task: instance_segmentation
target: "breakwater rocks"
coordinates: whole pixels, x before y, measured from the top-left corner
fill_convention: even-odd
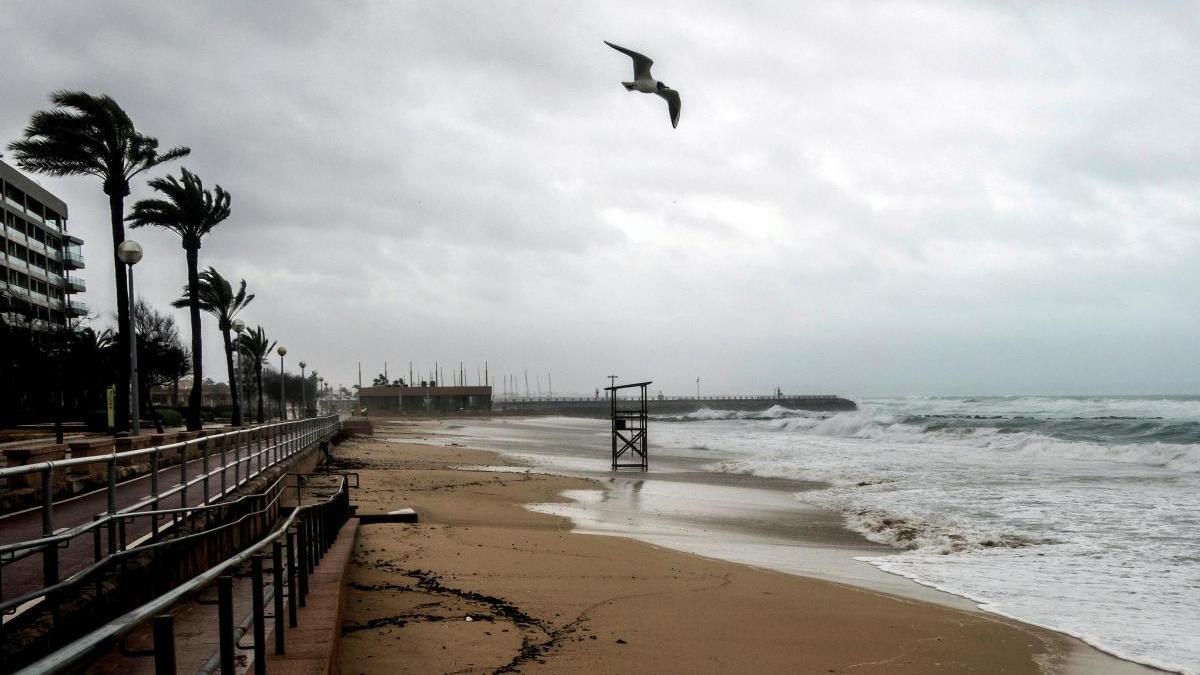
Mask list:
[[[785,395],[777,396],[662,397],[648,398],[647,405],[649,415],[682,415],[705,409],[719,410],[752,411],[764,410],[776,406],[797,410],[826,411],[832,412],[858,410],[854,401],[834,395]],[[608,399],[550,398],[529,398],[527,399],[493,400],[493,411],[537,415],[557,415],[581,417],[609,417],[610,403]],[[636,400],[621,400],[622,407],[632,407],[636,405]]]

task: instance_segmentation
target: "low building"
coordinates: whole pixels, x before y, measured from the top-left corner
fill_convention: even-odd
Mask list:
[[[178,389],[172,385],[157,386],[150,390],[152,401],[155,406],[176,406],[180,407],[188,405],[192,384],[192,378],[185,378],[178,381]],[[215,382],[207,378],[201,384],[201,406],[207,408],[227,407],[232,406],[232,397],[229,385],[223,382]],[[278,410],[278,397],[275,401]]]
[[[458,386],[444,387],[384,385],[380,386],[364,387],[359,390],[359,403],[369,416],[426,415],[449,414],[460,412],[490,412],[492,404],[492,386]]]

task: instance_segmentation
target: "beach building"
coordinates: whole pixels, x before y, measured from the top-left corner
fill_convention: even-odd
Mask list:
[[[192,379],[188,377],[180,379],[177,386],[173,384],[153,387],[150,392],[152,401],[155,406],[183,406],[187,405],[192,385]],[[201,406],[211,408],[232,406],[232,395],[229,385],[223,382],[215,382],[207,377],[201,384]],[[273,401],[278,409],[278,392],[275,392],[276,396]]]
[[[0,159],[0,260],[0,320],[30,329],[37,340],[68,327],[70,320],[87,314],[88,306],[75,298],[86,289],[85,282],[74,273],[85,266],[80,250],[83,240],[67,233],[67,208],[66,203]]]
[[[359,390],[359,399],[361,407],[366,409],[368,416],[418,415],[463,412],[489,412],[492,406],[492,386],[415,386],[385,385],[381,386],[364,387]]]

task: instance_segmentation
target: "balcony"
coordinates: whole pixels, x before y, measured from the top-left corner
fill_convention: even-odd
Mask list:
[[[19,231],[12,227],[6,227],[6,235],[9,240],[23,245],[27,245],[28,241],[24,232]]]
[[[81,301],[71,300],[68,303],[67,314],[72,317],[76,317],[87,316],[89,309],[87,304]]]
[[[46,295],[42,293],[31,291],[29,295],[30,300],[35,304],[42,306],[49,307],[50,302],[50,298]]]
[[[85,267],[83,255],[76,251],[66,250],[63,256],[64,267],[69,270],[83,269]]]
[[[26,245],[29,250],[45,255],[46,251],[46,248],[44,244],[32,238],[27,238]]]
[[[45,253],[46,257],[52,260],[58,261],[62,261],[62,256],[58,249],[48,246],[47,245]]]
[[[86,284],[83,279],[76,277],[65,277],[66,287],[66,291],[69,293],[81,293],[86,291]]]
[[[8,256],[5,263],[10,269],[27,274],[29,273],[29,265],[24,261],[12,256]]]
[[[28,274],[33,278],[42,281],[48,281],[47,271],[37,265],[31,264],[28,267]]]

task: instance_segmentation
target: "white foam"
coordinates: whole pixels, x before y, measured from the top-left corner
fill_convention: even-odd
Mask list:
[[[873,402],[854,413],[778,415],[773,418],[711,415],[708,421],[655,426],[654,436],[660,445],[682,448],[703,446],[728,457],[707,467],[713,470],[828,482],[829,489],[800,493],[796,498],[844,513],[849,527],[906,552],[868,561],[880,568],[979,601],[986,610],[1067,632],[1125,658],[1180,672],[1200,673],[1200,479],[1200,444],[1079,442],[1055,438],[1033,431],[1002,432],[980,419],[977,424],[926,431],[922,425],[904,423],[912,415],[1032,415],[1054,419],[1129,415],[1200,421],[1200,400],[1024,398],[969,400],[919,399]]]

